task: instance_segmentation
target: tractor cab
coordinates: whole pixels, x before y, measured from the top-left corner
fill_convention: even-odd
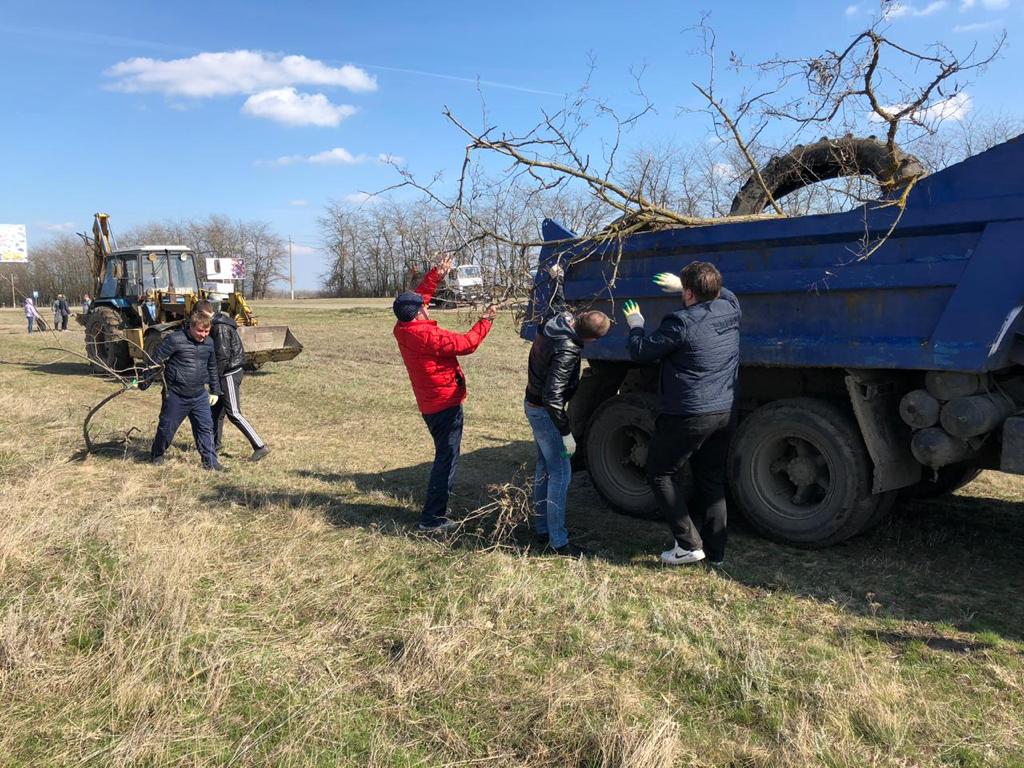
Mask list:
[[[109,301],[127,311],[127,315],[137,314],[137,328],[182,320],[200,296],[199,280],[193,251],[179,245],[144,245],[140,247],[116,252],[108,256],[97,298],[99,302]]]

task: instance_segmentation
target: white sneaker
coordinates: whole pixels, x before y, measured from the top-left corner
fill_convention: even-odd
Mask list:
[[[704,560],[705,554],[702,549],[692,550],[686,550],[677,545],[670,550],[661,553],[661,558],[662,562],[668,565],[678,565],[694,563]]]

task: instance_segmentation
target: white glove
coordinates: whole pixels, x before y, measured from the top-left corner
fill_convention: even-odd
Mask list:
[[[576,451],[576,442],[572,434],[562,436],[563,448],[563,456],[572,457]]]
[[[551,279],[556,281],[564,276],[564,268],[560,264],[556,263],[547,269],[549,275]]]
[[[623,304],[623,311],[627,324],[630,329],[643,328],[645,321],[643,316],[640,312],[639,305],[634,301],[630,300]]]
[[[211,394],[210,394],[208,398],[209,404],[211,407],[217,403],[219,398],[217,395]]]
[[[662,272],[654,276],[653,281],[663,291],[667,293],[681,293],[683,285],[680,278],[675,274],[667,272]]]

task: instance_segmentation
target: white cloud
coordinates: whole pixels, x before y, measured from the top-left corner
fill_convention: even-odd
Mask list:
[[[297,244],[292,244],[292,251],[294,256],[307,256],[319,253],[318,249],[308,246]]]
[[[961,11],[965,11],[969,10],[975,6],[977,0],[962,0],[960,8]]]
[[[1007,8],[1010,4],[1009,0],[981,0],[982,6],[988,10],[1002,10]],[[961,0],[960,11],[969,11],[977,5],[977,0]]]
[[[998,26],[1002,24],[1002,19],[998,19],[987,22],[979,22],[962,25],[958,25],[954,26],[953,31],[958,33],[965,32],[971,32],[980,31]]]
[[[74,230],[77,225],[73,222],[66,222],[60,223],[44,222],[36,222],[36,226],[41,228],[48,232],[55,233],[61,233],[70,232]]]
[[[947,0],[934,0],[921,8],[910,4],[897,2],[893,3],[886,8],[883,15],[886,19],[891,20],[906,17],[923,17],[932,15],[946,8],[948,4]]]
[[[848,18],[858,14],[860,10],[860,5],[848,5],[845,10],[845,14]]]
[[[366,161],[366,156],[362,155],[355,156],[345,149],[338,147],[315,154],[307,158],[307,162],[314,164],[358,164]]]
[[[295,200],[290,200],[288,204],[291,206],[299,207],[303,207],[308,205],[308,201],[301,199],[293,199]]]
[[[364,192],[358,192],[345,195],[344,200],[349,203],[355,205],[375,205],[382,201],[382,200],[379,196]]]
[[[356,108],[350,105],[333,105],[324,94],[308,94],[298,93],[292,86],[253,94],[247,99],[242,108],[242,112],[248,115],[270,119],[289,125],[312,125],[324,127],[333,127],[356,112]]]
[[[376,79],[364,70],[349,64],[333,68],[320,61],[296,55],[282,56],[258,51],[238,50],[229,52],[205,52],[188,58],[165,60],[139,57],[120,62],[107,70],[106,75],[117,79],[112,88],[128,92],[154,92],[196,98],[202,98],[260,91],[294,85],[339,86],[354,92],[373,91],[377,89]]]
[[[341,165],[353,165],[366,162],[369,158],[365,155],[355,155],[343,148],[338,147],[323,151],[309,156],[297,155],[288,155],[279,157],[273,160],[262,160],[256,161],[255,165],[276,167],[300,164],[307,164],[326,165],[330,164]],[[304,205],[306,201],[301,201]]]
[[[930,105],[914,113],[914,119],[926,125],[931,125],[935,123],[947,120],[958,121],[964,119],[971,110],[973,105],[970,95],[965,92],[960,92],[948,98]],[[906,105],[895,104],[885,106],[884,109],[891,114],[902,110]],[[873,122],[881,122],[880,118],[873,113],[869,119]]]
[[[397,166],[401,166],[405,164],[405,158],[396,154],[386,153],[381,153],[376,157],[380,163]]]

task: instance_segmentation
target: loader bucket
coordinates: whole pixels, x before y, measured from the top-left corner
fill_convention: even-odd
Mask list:
[[[269,325],[247,326],[239,325],[238,329],[245,351],[246,363],[250,366],[258,366],[268,362],[277,362],[290,360],[297,356],[302,350],[303,346],[293,335],[287,326],[273,326]]]

